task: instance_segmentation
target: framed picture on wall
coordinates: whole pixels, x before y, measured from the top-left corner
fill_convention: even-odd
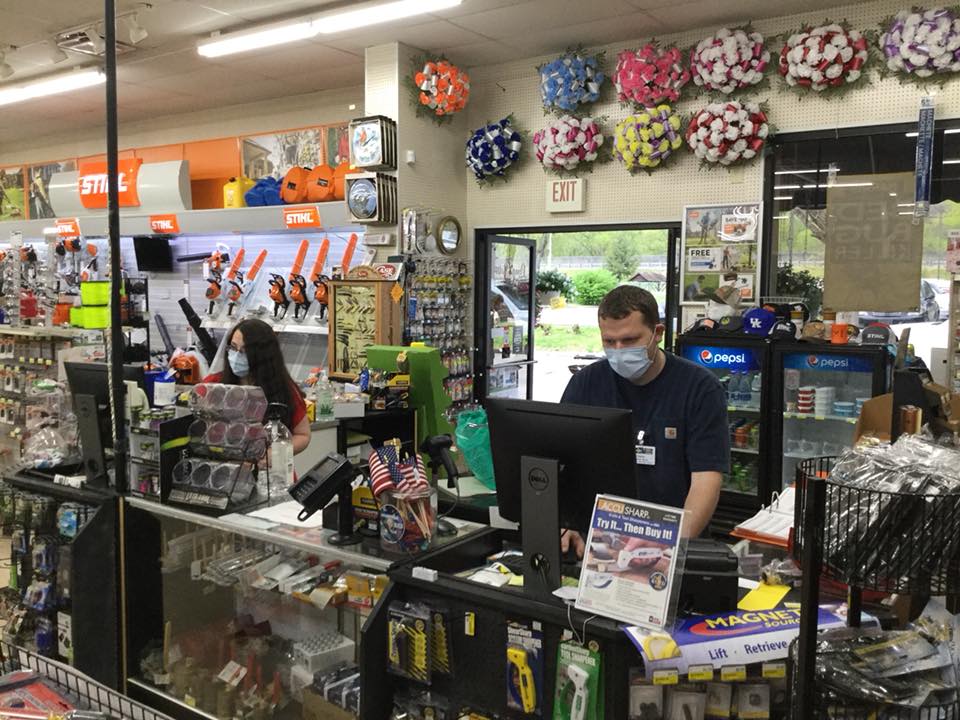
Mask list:
[[[375,280],[346,280],[329,282],[330,328],[328,346],[328,360],[329,376],[335,379],[353,381],[367,364],[366,351],[372,345],[400,345],[402,340],[401,304],[393,299],[391,292],[394,282]]]
[[[686,206],[684,210],[681,244],[681,257],[680,280],[682,305],[704,305],[710,300],[732,304],[738,299],[740,305],[752,305],[758,302],[761,241],[762,203],[748,203]]]

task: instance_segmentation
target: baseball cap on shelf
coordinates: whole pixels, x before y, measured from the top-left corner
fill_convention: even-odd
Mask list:
[[[815,320],[807,323],[803,327],[801,339],[811,341],[827,341],[830,339],[826,337],[826,330],[823,321]]]
[[[700,318],[693,323],[686,331],[687,334],[700,333],[709,333],[716,332],[717,323],[713,319],[707,318]]]
[[[861,345],[889,345],[896,344],[897,339],[890,326],[882,323],[875,323],[865,327],[861,333]]]
[[[796,326],[793,322],[780,320],[774,325],[770,333],[770,337],[773,339],[779,339],[792,340],[796,338],[797,331]]]
[[[765,336],[769,335],[777,320],[775,313],[765,308],[752,308],[743,314],[743,329],[745,333],[754,335]]]
[[[718,323],[717,330],[726,333],[738,333],[742,331],[743,327],[743,317],[736,315],[723,317]]]

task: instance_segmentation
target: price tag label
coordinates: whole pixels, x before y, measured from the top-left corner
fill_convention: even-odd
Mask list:
[[[169,673],[153,673],[153,684],[159,687],[164,687],[169,685],[171,681]]]
[[[721,668],[721,680],[725,682],[745,681],[747,676],[746,670],[746,666],[742,665],[737,665],[735,666],[728,666]]]
[[[674,670],[660,670],[654,671],[653,678],[653,685],[675,685],[679,683],[679,674],[677,670],[673,669]]]
[[[762,677],[768,679],[778,679],[786,677],[786,663],[771,662],[773,663],[764,663],[762,666]]]
[[[247,673],[247,669],[234,661],[229,661],[218,676],[218,679],[231,686],[237,687]]]
[[[708,682],[714,680],[714,670],[712,665],[701,665],[695,666],[691,665],[688,670],[688,679],[693,682]]]
[[[465,612],[465,635],[469,637],[475,637],[475,613],[471,612]]]
[[[184,699],[185,704],[192,708],[197,708],[197,701],[193,696],[189,694],[185,694]]]

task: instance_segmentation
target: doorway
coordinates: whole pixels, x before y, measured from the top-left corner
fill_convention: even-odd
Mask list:
[[[621,284],[634,284],[651,292],[658,301],[661,321],[667,326],[662,347],[672,350],[679,314],[678,261],[679,225],[534,228],[519,230],[477,231],[475,326],[478,340],[475,360],[477,397],[481,401],[487,397],[515,398],[559,402],[570,377],[578,368],[604,357],[597,320],[597,307],[604,294]]]

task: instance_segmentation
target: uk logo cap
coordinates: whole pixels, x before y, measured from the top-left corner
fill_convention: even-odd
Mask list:
[[[763,308],[752,308],[743,315],[743,329],[745,333],[765,337],[769,335],[774,326],[777,322],[777,317],[775,313]]]

